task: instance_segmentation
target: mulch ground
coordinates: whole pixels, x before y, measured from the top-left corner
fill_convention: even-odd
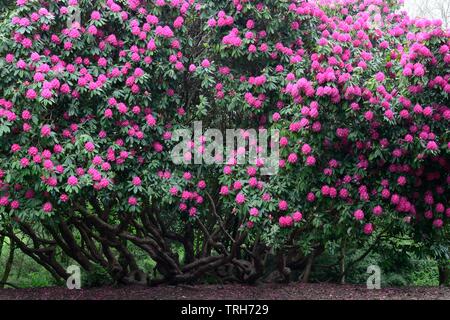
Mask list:
[[[267,284],[256,286],[230,285],[219,286],[215,285],[187,286],[163,286],[150,288],[146,287],[106,287],[90,289],[72,290],[61,288],[17,289],[0,289],[0,300],[134,300],[386,300],[450,300],[450,288],[409,287],[405,288],[384,288],[380,290],[368,290],[365,286],[322,284],[304,284],[294,283],[289,285],[273,284]]]

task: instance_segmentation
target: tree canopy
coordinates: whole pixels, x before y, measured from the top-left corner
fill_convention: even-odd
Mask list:
[[[48,1],[16,0],[0,32],[0,233],[10,238],[15,245],[60,278],[67,278],[65,267],[58,259],[59,252],[67,255],[88,271],[99,265],[119,282],[146,281],[132,247],[154,259],[158,275],[151,283],[196,281],[208,274],[250,283],[264,276],[273,256],[280,276],[287,281],[295,269],[302,270],[305,281],[315,257],[326,251],[368,245],[370,250],[384,236],[408,236],[419,244],[420,250],[439,259],[448,258],[449,238],[450,137],[450,33],[442,29],[442,22],[409,18],[393,0],[292,1],[208,0]],[[238,147],[230,158],[213,164],[173,163],[171,151],[179,142],[173,137],[178,130],[192,130],[193,122],[201,120],[203,129],[238,129],[238,140],[255,145],[249,130],[278,130],[280,148],[277,174],[265,175],[262,171],[266,161],[259,147],[255,163],[237,164],[238,155],[249,155]],[[191,136],[185,161],[208,152],[205,136]]]

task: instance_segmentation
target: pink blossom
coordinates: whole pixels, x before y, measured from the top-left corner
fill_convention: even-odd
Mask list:
[[[363,220],[365,216],[363,211],[359,209],[354,212],[354,216],[356,220]]]
[[[279,218],[279,223],[280,227],[285,228],[291,227],[293,223],[293,218],[289,216],[283,216]]]
[[[20,202],[17,200],[13,200],[10,204],[11,209],[15,210],[19,209],[20,205]]]
[[[131,206],[136,206],[138,201],[137,200],[135,197],[129,197],[128,200],[128,204]]]
[[[205,189],[206,187],[206,182],[202,180],[198,182],[198,188],[201,189]]]
[[[298,159],[298,157],[295,153],[291,153],[288,157],[288,162],[292,164],[296,163]]]
[[[301,149],[303,154],[306,155],[310,154],[312,150],[310,146],[308,144],[304,144],[302,147],[302,149]]]
[[[259,214],[259,210],[256,208],[251,208],[250,211],[250,215],[254,217],[257,217]]]
[[[8,197],[6,196],[1,196],[0,199],[0,206],[4,207],[8,206],[10,202],[9,201]]]
[[[42,210],[47,213],[49,213],[53,211],[53,207],[51,203],[50,202],[46,202],[42,207]]]
[[[245,201],[246,200],[244,194],[240,193],[236,196],[236,203],[241,204],[243,204]]]
[[[381,216],[381,215],[383,212],[383,210],[381,206],[377,206],[373,208],[373,214],[376,216]]]
[[[135,186],[141,186],[142,184],[142,182],[140,178],[136,176],[134,178],[133,176],[132,183]]]
[[[316,160],[314,156],[308,156],[306,160],[306,165],[309,166],[314,166],[316,164]]]
[[[67,183],[71,186],[76,186],[78,183],[78,179],[74,176],[70,176],[68,179]]]
[[[282,211],[286,211],[288,209],[288,205],[287,201],[283,200],[281,200],[278,205],[279,209],[280,210]]]
[[[43,127],[42,125],[41,131],[41,135],[42,137],[46,137],[50,136],[51,132],[51,129],[49,125],[44,125]]]
[[[372,224],[370,223],[364,225],[364,230],[363,230],[366,235],[368,235],[372,234],[374,229]]]
[[[433,226],[438,229],[442,228],[444,224],[443,220],[441,219],[435,219],[433,222]]]
[[[95,149],[95,145],[91,142],[86,142],[84,146],[86,151],[91,152],[93,152]]]
[[[226,186],[221,186],[220,190],[220,194],[224,196],[229,194],[229,188]]]
[[[13,144],[11,147],[11,149],[12,153],[16,153],[20,151],[21,149],[20,145],[16,144]]]
[[[91,18],[92,20],[96,20],[97,21],[101,19],[101,13],[98,11],[93,11],[91,14]]]
[[[204,68],[209,68],[211,64],[209,60],[207,59],[206,59],[202,61],[201,66]]]
[[[297,211],[293,213],[292,217],[295,222],[300,222],[303,218],[303,216],[301,212]]]
[[[434,141],[430,141],[427,143],[427,147],[425,147],[429,150],[434,151],[439,149],[439,148],[436,142]]]

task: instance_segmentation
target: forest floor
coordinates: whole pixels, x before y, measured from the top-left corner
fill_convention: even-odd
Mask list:
[[[231,285],[218,286],[214,285],[184,286],[163,286],[150,288],[141,286],[123,287],[106,287],[89,289],[71,290],[56,287],[50,288],[20,289],[0,289],[0,300],[106,300],[236,300],[386,300],[450,300],[450,288],[417,287],[385,288],[378,290],[368,290],[365,286],[353,285],[319,284],[305,284],[293,283],[288,285],[276,284],[265,284],[257,286]]]

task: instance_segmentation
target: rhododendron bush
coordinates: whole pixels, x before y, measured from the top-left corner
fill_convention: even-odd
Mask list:
[[[119,283],[146,280],[137,262],[136,249],[155,261],[158,276],[150,283],[195,281],[206,275],[253,283],[276,268],[283,279],[289,281],[293,269],[302,271],[306,281],[316,256],[335,248],[373,246],[384,236],[410,237],[419,243],[423,251],[440,259],[448,255],[450,162],[450,32],[442,30],[440,21],[414,20],[399,11],[396,1],[376,0],[308,1],[235,0],[150,0],[62,1],[19,0],[3,21],[0,33],[0,232],[59,279],[68,277],[59,255],[67,255],[88,271],[100,265]],[[264,159],[248,165],[236,164],[236,154],[222,164],[174,164],[170,153],[178,141],[173,138],[175,130],[192,128],[194,121],[202,121],[203,128],[240,129],[240,139],[250,141],[246,129],[280,130],[278,173],[272,176],[261,174]],[[192,137],[185,159],[206,151],[204,137]]]

